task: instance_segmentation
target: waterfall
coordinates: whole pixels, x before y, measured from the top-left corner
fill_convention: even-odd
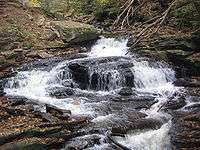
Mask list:
[[[87,115],[93,118],[93,122],[106,122],[106,121],[117,115],[98,113],[101,112],[101,107],[105,101],[104,96],[109,95],[113,98],[113,93],[117,96],[117,91],[125,87],[132,88],[132,90],[141,91],[145,93],[156,94],[158,102],[152,106],[147,110],[140,110],[150,117],[155,118],[159,117],[161,113],[157,111],[162,104],[177,91],[177,88],[172,84],[175,79],[175,72],[166,63],[160,62],[146,58],[139,58],[133,57],[134,54],[126,55],[128,51],[127,43],[128,39],[101,38],[91,49],[86,58],[81,58],[63,61],[49,71],[40,70],[38,69],[19,72],[16,76],[9,79],[4,90],[9,96],[21,96],[29,99],[51,104],[61,108],[71,110],[72,114]],[[139,131],[126,135],[126,138],[118,138],[119,143],[126,145],[128,147],[139,150],[168,150],[169,141],[168,132],[170,123],[165,123],[160,129],[156,130]],[[52,97],[48,92],[55,87],[57,89],[61,88],[65,89],[67,88],[74,91],[74,95],[70,95],[63,98]]]
[[[92,48],[90,53],[89,54],[90,57],[99,57],[116,56],[125,56],[128,51],[127,42],[128,44],[128,39],[118,39],[118,40],[114,38],[101,38],[101,39],[97,41],[97,42]]]

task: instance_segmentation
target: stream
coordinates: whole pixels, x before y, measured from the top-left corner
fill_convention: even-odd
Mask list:
[[[174,86],[173,83],[176,79],[174,70],[166,62],[160,62],[150,58],[142,57],[135,53],[130,53],[127,45],[128,39],[121,38],[117,39],[113,38],[101,38],[91,48],[89,52],[80,54],[79,58],[68,59],[50,63],[51,65],[40,67],[25,67],[20,70],[16,76],[9,79],[4,90],[8,96],[17,97],[24,97],[30,100],[39,102],[43,104],[50,104],[62,109],[71,110],[71,117],[88,117],[92,122],[83,129],[88,133],[87,135],[76,137],[66,142],[65,150],[76,146],[79,149],[100,149],[117,149],[117,144],[121,145],[123,149],[142,150],[170,150],[170,138],[168,133],[171,125],[171,116],[160,109],[168,100],[175,101],[181,96],[182,88]],[[108,137],[115,142],[114,146],[109,142]],[[45,107],[39,110],[45,112]],[[87,141],[87,148],[84,146]],[[99,142],[93,142],[98,139]]]

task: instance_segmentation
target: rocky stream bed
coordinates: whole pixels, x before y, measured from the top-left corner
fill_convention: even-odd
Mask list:
[[[1,76],[0,125],[0,149],[97,149],[110,149],[157,150],[183,149],[194,150],[200,147],[199,131],[200,119],[199,121],[200,109],[199,99],[200,93],[200,82],[199,77],[183,76],[177,68],[164,62],[136,52],[129,52],[127,45],[128,40],[124,38],[101,38],[90,48],[70,57],[53,57],[44,59],[40,59],[23,65],[17,69],[11,70]]]

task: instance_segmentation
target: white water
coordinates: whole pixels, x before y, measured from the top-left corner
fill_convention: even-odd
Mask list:
[[[118,141],[120,141],[120,144],[125,145],[130,148],[134,150],[168,150],[170,149],[169,144],[170,140],[168,135],[168,131],[170,126],[170,123],[165,123],[161,128],[157,130],[153,130],[145,131],[141,132],[141,131],[134,133],[126,135],[126,138],[120,138],[118,136]]]
[[[72,98],[59,99],[53,98],[48,95],[47,89],[54,87],[63,87],[58,81],[58,73],[62,71],[61,67],[69,61],[66,61],[61,63],[50,71],[45,71],[35,70],[29,71],[19,72],[17,76],[9,81],[5,90],[8,95],[17,96],[23,96],[29,99],[35,100],[44,103],[49,103],[63,109],[68,109],[72,111],[72,114],[80,114],[89,115],[94,116],[92,115],[96,113],[87,105],[89,105],[84,98],[80,97]],[[172,83],[175,79],[175,75],[174,71],[167,66],[159,62],[154,63],[157,65],[150,65],[148,61],[146,60],[139,61],[130,57],[134,65],[132,68],[136,90],[153,94],[158,94],[157,100],[158,98],[159,102],[154,105],[148,110],[141,110],[144,112],[150,117],[156,118],[165,116],[167,114],[163,114],[157,111],[164,102],[178,90]],[[166,123],[160,129],[140,132],[127,135],[127,137],[123,139],[119,139],[119,142],[131,148],[134,148],[138,150],[168,150],[168,146],[169,142],[168,132],[170,124]],[[117,40],[113,38],[105,39],[107,38],[102,38],[92,47],[91,52],[88,53],[89,58],[99,57],[116,56],[126,56],[128,49],[127,44],[128,40],[126,39]],[[117,88],[115,79],[119,77],[119,73],[113,72],[111,77],[113,82],[110,83],[109,88],[111,90]],[[113,116],[110,114],[106,116],[98,116],[91,121],[95,122],[104,121],[108,119]],[[97,91],[100,95],[101,91]],[[103,89],[100,86],[99,89]],[[104,94],[106,92],[102,92]]]
[[[101,39],[97,41],[96,45],[93,46],[90,53],[89,54],[90,57],[99,57],[116,56],[125,56],[128,51],[127,42],[128,44],[128,39],[122,39],[118,40],[114,38],[101,38]]]

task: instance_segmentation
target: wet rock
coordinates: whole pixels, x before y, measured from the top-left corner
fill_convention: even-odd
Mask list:
[[[200,147],[200,140],[199,136],[200,124],[200,105],[198,104],[192,104],[184,108],[184,110],[178,111],[177,112],[173,114],[172,125],[170,131],[171,142],[175,150],[176,149],[199,149]]]
[[[60,120],[56,117],[55,117],[49,113],[38,112],[33,114],[37,117],[38,117],[42,118],[44,121],[51,122],[52,123],[57,122]]]
[[[4,92],[4,88],[0,86],[0,96],[3,96],[7,93]]]
[[[102,137],[100,137],[102,136],[97,134],[93,134],[91,135],[87,135],[75,138],[71,140],[66,143],[65,149],[75,149],[73,150],[85,149],[91,147],[95,145],[99,145],[101,143],[100,141]]]
[[[65,119],[69,118],[70,114],[71,116],[71,111],[70,110],[66,110],[58,108],[54,106],[48,105],[46,105],[46,112],[52,114],[52,115],[57,117],[60,118]]]
[[[124,96],[129,96],[133,94],[133,90],[130,88],[122,88],[119,92],[118,94]]]
[[[7,112],[9,115],[14,116],[21,116],[22,115],[23,117],[24,113],[22,110],[18,109],[8,108],[0,106],[0,110]]]
[[[161,109],[164,110],[174,110],[179,109],[185,106],[186,104],[185,98],[183,97],[181,98],[180,98],[176,100],[172,100],[168,101],[164,104],[163,105]]]
[[[124,69],[120,70],[120,74],[121,73],[124,75],[125,79],[125,85],[128,87],[135,87],[134,82],[134,75],[132,71],[128,68],[126,69]]]
[[[192,96],[199,97],[200,93],[200,88],[192,87],[185,87],[186,91],[185,91],[187,95]]]
[[[1,80],[13,77],[18,73],[16,72],[14,72],[10,70],[11,71],[1,72],[0,75],[0,80]]]
[[[200,50],[200,45],[199,47],[200,39],[200,32],[199,31],[195,31],[197,32],[192,33],[190,41],[191,41],[191,45],[193,46],[193,49],[198,50]]]
[[[53,28],[59,33],[59,38],[65,42],[66,43],[70,43],[70,44],[86,42],[97,39],[98,37],[98,32],[94,27],[90,25],[77,22],[69,21],[54,21],[50,23]]]
[[[174,149],[199,149],[200,147],[200,140],[199,136],[200,124],[200,115],[199,111],[194,113],[188,112],[182,112],[178,115],[172,119],[172,125],[170,131],[171,142]]]
[[[39,59],[35,61],[28,63],[23,64],[18,70],[21,71],[26,71],[35,69],[44,70],[48,71],[49,70],[53,67],[55,66],[60,62],[64,60],[63,58],[59,57],[52,57],[54,58]]]
[[[69,62],[68,67],[71,71],[73,80],[81,86],[79,87],[83,89],[102,90],[112,90],[118,87],[123,86],[133,87],[134,85],[134,79],[133,81],[134,76],[129,67],[131,66],[132,68],[133,64],[128,58],[122,57],[106,57],[102,58],[82,59],[75,61],[73,61]]]
[[[158,101],[154,99],[156,98],[155,97],[147,96],[128,96],[117,98],[116,98],[111,101],[113,101],[120,105],[121,102],[121,105],[125,105],[126,107],[130,107],[129,106],[135,109],[140,109],[144,108],[148,109],[154,104]]]
[[[73,63],[75,64],[70,64],[68,67],[70,70],[72,74],[72,78],[73,78],[75,82],[79,84],[79,88],[84,89],[86,89],[88,87],[89,83],[89,79],[88,68],[84,66],[77,63]]]
[[[198,103],[194,104],[192,104],[188,106],[185,107],[185,110],[187,110],[191,112],[196,112],[200,111],[200,104]]]
[[[72,88],[62,87],[57,87],[49,89],[49,94],[52,98],[53,97],[60,99],[66,98],[70,96],[75,94],[74,90]]]
[[[148,118],[150,119],[138,119],[133,122],[122,125],[117,125],[113,127],[112,128],[112,133],[126,134],[128,131],[135,130],[153,129],[159,129],[162,125],[163,124],[160,120],[154,119]]]
[[[31,141],[25,140],[21,140],[23,141],[14,142],[6,144],[2,146],[0,146],[0,149],[7,150],[21,149],[28,150],[28,149],[33,150],[39,150],[37,149],[43,150],[47,150],[48,148],[49,147],[41,142],[37,141],[33,142],[33,140]]]
[[[174,82],[175,87],[176,86],[180,86],[189,87],[200,87],[200,82],[194,79],[191,79],[187,78],[189,79],[181,78],[177,80]]]
[[[75,59],[84,58],[88,56],[87,54],[77,53],[79,54],[75,54],[69,57],[68,59],[71,60]]]
[[[4,70],[10,67],[11,67],[11,63],[10,63],[4,59],[0,59],[0,71]]]

